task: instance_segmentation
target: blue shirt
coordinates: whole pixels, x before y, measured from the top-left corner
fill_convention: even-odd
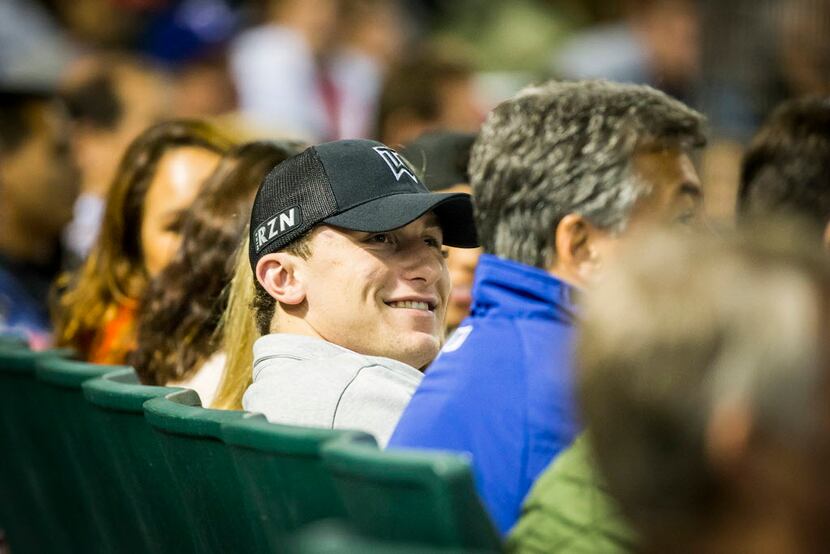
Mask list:
[[[484,254],[480,259],[475,278],[471,314],[447,342],[439,356],[427,371],[424,379],[404,412],[390,441],[389,447],[440,449],[470,453],[478,492],[501,532],[506,533],[517,520],[523,499],[536,478],[558,453],[569,445],[577,433],[572,381],[573,303],[574,289],[540,269]]]
[[[51,339],[50,334],[50,324],[44,300],[38,302],[12,273],[4,268],[0,260],[0,334],[18,336],[26,340],[31,348],[43,348],[48,345]]]

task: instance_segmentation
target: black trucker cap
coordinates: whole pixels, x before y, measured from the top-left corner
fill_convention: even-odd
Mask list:
[[[265,178],[256,195],[251,213],[249,257],[252,269],[263,255],[281,250],[319,224],[326,224],[346,229],[367,232],[383,232],[403,227],[431,210],[435,213],[443,230],[444,244],[457,247],[478,247],[470,196],[462,193],[432,193],[420,180],[413,169],[397,152],[381,143],[369,140],[341,140],[313,146],[276,166]]]

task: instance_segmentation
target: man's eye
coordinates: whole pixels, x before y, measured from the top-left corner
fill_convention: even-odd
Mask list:
[[[427,237],[423,240],[427,245],[433,248],[440,250],[442,249],[442,241],[434,237]]]
[[[379,233],[370,236],[367,240],[368,242],[384,244],[392,242],[392,236],[386,233]]]

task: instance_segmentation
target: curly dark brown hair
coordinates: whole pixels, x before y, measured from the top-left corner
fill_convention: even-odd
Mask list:
[[[130,360],[143,383],[162,385],[170,381],[190,377],[221,345],[217,332],[220,319],[227,305],[227,286],[234,271],[234,254],[244,234],[256,190],[267,173],[276,165],[300,151],[302,146],[294,142],[259,142],[242,144],[226,155],[182,220],[182,244],[170,265],[152,281],[142,300],[138,324],[138,347]]]

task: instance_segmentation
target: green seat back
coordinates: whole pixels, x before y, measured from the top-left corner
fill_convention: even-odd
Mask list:
[[[112,552],[117,550],[119,534],[118,527],[131,523],[127,514],[113,511],[104,501],[106,490],[113,487],[113,472],[107,468],[108,458],[105,451],[106,444],[95,430],[91,413],[93,407],[85,400],[81,388],[82,383],[90,379],[101,377],[108,373],[124,369],[123,367],[99,365],[56,357],[45,357],[36,362],[36,376],[41,389],[40,396],[52,416],[51,426],[54,434],[50,442],[61,464],[63,480],[63,501],[60,507],[61,518],[69,523],[73,544],[78,546],[80,552]]]
[[[176,479],[168,463],[158,434],[145,419],[143,406],[146,401],[183,389],[140,385],[134,371],[127,369],[84,382],[82,387],[85,398],[91,405],[92,428],[98,433],[98,441],[106,445],[105,452],[108,457],[106,481],[112,485],[106,492],[106,508],[127,517],[127,525],[119,528],[119,552],[199,552],[199,544]]]
[[[54,430],[49,406],[44,404],[35,377],[35,363],[40,359],[71,355],[67,350],[36,352],[17,346],[0,348],[0,527],[4,530],[12,552],[66,551],[72,543],[66,523],[61,520],[59,506],[62,494],[61,483],[62,459],[56,456],[53,442]]]
[[[441,547],[426,546],[422,544],[384,541],[363,536],[359,534],[341,521],[329,520],[308,525],[291,537],[287,550],[292,554],[351,554],[355,553],[400,554],[477,554],[492,553],[498,551],[465,548]]]
[[[322,464],[321,451],[323,445],[332,440],[375,441],[370,435],[358,432],[288,426],[268,423],[262,415],[223,425],[223,438],[230,448],[245,495],[249,514],[261,522],[259,533],[264,533],[264,551],[279,551],[284,546],[286,534],[310,522],[332,517],[344,517],[346,513],[330,475]]]
[[[250,552],[255,548],[254,527],[260,523],[248,517],[243,502],[242,491],[230,453],[221,439],[221,424],[237,421],[246,416],[245,412],[207,409],[201,407],[198,394],[192,390],[184,390],[150,400],[144,405],[145,417],[157,432],[169,464],[174,471],[192,520],[198,523],[198,527],[192,530],[202,552]]]
[[[465,457],[455,454],[406,451],[382,451],[359,444],[339,442],[326,445],[323,450],[324,461],[331,473],[347,509],[350,521],[362,534],[385,540],[445,547],[496,549],[500,548],[500,538],[475,491],[469,463]]]
[[[28,348],[27,343],[25,339],[17,335],[9,334],[4,334],[0,333],[0,349],[6,349],[21,348],[26,349]]]

